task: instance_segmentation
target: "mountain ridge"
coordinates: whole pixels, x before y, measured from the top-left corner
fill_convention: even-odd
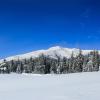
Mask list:
[[[65,57],[70,58],[73,51],[73,55],[76,56],[79,54],[80,49],[74,48],[67,48],[59,46],[55,46],[53,47],[52,47],[48,49],[44,50],[45,49],[33,51],[28,53],[18,55],[12,56],[5,58],[7,61],[16,60],[21,59],[19,60],[25,59],[29,59],[30,57],[34,58],[38,57],[42,54],[47,55],[45,56],[49,56],[55,58],[56,58],[56,55],[61,57]],[[84,55],[89,53],[90,51],[94,51],[92,50],[82,50],[82,54]],[[4,59],[2,59],[1,58],[0,63],[2,63]],[[100,51],[99,52],[100,54]]]

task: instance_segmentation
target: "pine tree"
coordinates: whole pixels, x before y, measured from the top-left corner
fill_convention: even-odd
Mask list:
[[[93,71],[99,71],[100,59],[100,57],[98,51],[93,51]]]
[[[85,56],[84,55],[83,67],[83,72],[87,72],[88,71],[88,67],[87,64],[89,60],[89,54]]]
[[[69,69],[68,62],[68,60],[65,56],[62,61],[63,65],[62,64],[63,68],[63,73],[68,73]]]
[[[69,66],[68,64],[69,67],[68,70],[69,68],[68,73],[73,73],[74,71],[74,58],[75,60],[74,55],[72,51],[71,57],[68,61]]]
[[[84,57],[82,54],[82,51],[80,49],[79,54],[76,58],[77,62],[76,72],[82,72],[83,71],[83,67]]]

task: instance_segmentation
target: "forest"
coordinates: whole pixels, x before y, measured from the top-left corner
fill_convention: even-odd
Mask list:
[[[100,55],[97,50],[92,51],[88,54],[87,55],[83,55],[81,50],[80,50],[78,55],[75,58],[72,52],[70,59],[65,57],[61,58],[60,56],[56,55],[56,58],[52,58],[43,54],[42,54],[38,57],[34,58],[30,57],[30,59],[22,59],[7,61],[5,58],[3,62],[3,63],[0,64],[0,72],[1,74],[6,73],[20,73],[18,74],[25,73],[42,74],[64,74],[73,73],[84,72],[88,72],[99,71],[100,59]]]

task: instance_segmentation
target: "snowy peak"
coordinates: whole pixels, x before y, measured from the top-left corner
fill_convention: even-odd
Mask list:
[[[50,57],[56,58],[56,56],[60,56],[62,58],[63,57],[67,57],[67,58],[71,57],[72,51],[74,55],[75,56],[79,54],[79,49],[74,48],[70,49],[71,48],[66,48],[58,46],[54,46],[56,47],[52,47],[46,50],[39,50],[31,52],[24,54],[14,56],[6,58],[7,61],[14,60],[23,59],[27,58],[25,59],[29,59],[31,57],[35,58],[41,56],[39,55],[43,54],[47,56],[51,56]],[[91,50],[82,50],[82,52],[84,55],[89,53]],[[2,60],[4,59],[0,60],[0,62],[4,61]]]
[[[47,50],[49,56],[56,56],[56,55],[61,57],[65,57],[69,58],[71,56],[72,52],[76,51],[75,52],[76,55],[79,51],[79,49],[75,50],[73,49],[65,48],[58,46],[55,47],[52,47]]]
[[[54,46],[56,47],[52,47],[47,50],[58,50],[63,48],[59,46]]]

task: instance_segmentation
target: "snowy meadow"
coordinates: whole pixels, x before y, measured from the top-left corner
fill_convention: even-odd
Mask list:
[[[49,75],[31,74],[1,74],[0,77],[0,100],[90,100],[100,100],[100,72],[88,72],[84,73],[79,73],[69,74],[53,75]]]

